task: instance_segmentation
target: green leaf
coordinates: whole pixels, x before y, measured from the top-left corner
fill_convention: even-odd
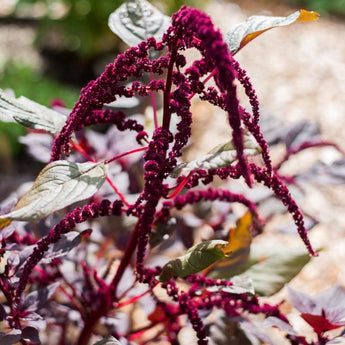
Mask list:
[[[42,130],[54,134],[59,133],[67,118],[66,116],[39,104],[23,96],[16,98],[6,94],[3,90],[0,89],[0,118],[8,122],[13,122],[13,120],[26,127]]]
[[[253,16],[249,17],[246,21],[237,25],[226,34],[225,40],[228,45],[230,50],[233,55],[252,40],[264,32],[275,27],[286,26],[299,21],[311,21],[319,19],[319,15],[317,12],[304,10],[299,10],[286,17],[260,16]]]
[[[199,158],[188,163],[184,163],[180,164],[175,168],[171,174],[172,177],[178,177],[182,171],[186,176],[192,171],[199,169],[207,170],[220,168],[228,166],[235,162],[237,158],[237,154],[236,149],[233,144],[232,140],[222,144],[215,147],[207,154]],[[244,134],[244,153],[247,155],[252,155],[257,154],[260,150],[259,146],[253,137],[249,134]]]
[[[74,203],[91,197],[101,186],[106,178],[106,167],[104,163],[94,163],[90,162],[82,163],[76,163],[60,160],[48,164],[39,174],[30,190],[21,198],[12,212],[0,216],[0,221],[10,219],[14,220],[27,221],[35,220],[43,218],[50,214]]]
[[[111,30],[130,46],[135,46],[149,37],[154,36],[156,40],[160,41],[164,33],[169,27],[171,23],[170,17],[163,15],[160,11],[145,0],[128,0],[110,15],[108,23]]]
[[[276,293],[288,282],[295,277],[310,260],[310,256],[304,247],[300,248],[290,248],[283,246],[274,246],[252,245],[251,252],[251,260],[257,262],[242,274],[252,278],[254,287],[256,293],[263,296],[270,296]]]
[[[162,282],[165,282],[169,280],[174,276],[183,277],[199,272],[204,269],[211,265],[215,262],[227,256],[229,254],[223,249],[228,245],[228,241],[216,240],[209,241],[204,241],[197,244],[190,248],[186,253],[186,254],[175,259],[171,260],[163,266],[162,272],[158,279]]]

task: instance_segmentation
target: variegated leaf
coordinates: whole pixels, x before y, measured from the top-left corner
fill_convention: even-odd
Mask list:
[[[163,14],[146,0],[128,0],[112,13],[109,18],[108,24],[111,30],[130,46],[135,46],[149,37],[154,36],[158,41],[161,40],[163,34],[170,25],[171,21],[169,17]]]
[[[90,162],[82,163],[76,163],[60,160],[49,164],[41,171],[30,190],[21,198],[12,212],[0,216],[0,220],[12,219],[23,221],[27,221],[41,219],[50,214],[74,203],[91,197],[102,185],[106,178],[106,167],[104,163],[94,163]]]
[[[178,177],[181,173],[188,175],[192,171],[199,169],[208,170],[226,167],[230,165],[237,160],[237,153],[232,141],[227,142],[227,143],[219,145],[214,148],[207,154],[199,158],[188,163],[181,163],[175,168],[171,174],[172,177]],[[247,134],[244,137],[244,153],[247,155],[254,155],[260,152],[260,148],[257,143],[251,135]]]
[[[253,16],[249,17],[246,21],[237,25],[226,34],[225,40],[227,43],[232,54],[234,54],[252,40],[264,32],[275,27],[287,26],[296,22],[311,21],[319,19],[319,15],[317,12],[304,10],[297,11],[286,17],[264,16]]]
[[[26,127],[42,130],[54,134],[59,133],[67,118],[65,115],[41,105],[27,98],[22,96],[18,98],[15,98],[7,94],[2,90],[0,88],[0,117],[6,121],[11,122],[15,121]]]

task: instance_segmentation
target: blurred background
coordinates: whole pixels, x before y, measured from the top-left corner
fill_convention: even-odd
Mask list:
[[[78,96],[80,88],[103,71],[105,65],[113,60],[119,52],[123,51],[126,47],[110,30],[107,24],[109,16],[124,0],[0,0],[0,89],[12,88],[17,96],[23,95],[47,106],[53,99],[62,99],[68,107],[72,107]],[[299,24],[288,29],[273,30],[252,43],[250,48],[245,49],[239,55],[253,80],[263,103],[268,103],[274,113],[294,99],[295,109],[290,117],[307,116],[304,107],[309,108],[308,113],[315,117],[332,117],[338,121],[341,116],[336,104],[331,100],[324,99],[325,93],[331,98],[331,89],[336,93],[344,92],[344,45],[341,32],[344,32],[345,0],[239,0],[235,1],[215,0],[170,0],[166,1],[151,1],[169,16],[183,4],[194,6],[204,10],[211,15],[224,32],[251,14],[287,15],[296,9],[305,8],[320,12],[323,18],[319,21],[305,26]],[[15,138],[25,130],[20,127],[0,123],[0,143],[3,148],[0,157],[19,154],[21,147]],[[327,108],[327,112],[319,108],[315,110],[303,103],[307,96],[313,98],[316,104],[321,101]],[[315,87],[325,76],[324,93],[321,99],[314,98]],[[305,81],[299,81],[297,87],[292,76],[305,77]],[[319,75],[310,77],[313,70],[307,71],[315,65]],[[327,77],[339,79],[342,85],[338,88],[334,79],[327,80]],[[290,78],[287,83],[282,82],[284,77]],[[272,81],[268,86],[264,79]],[[301,69],[296,61],[303,63]],[[275,96],[272,103],[272,92]]]
[[[345,0],[204,0],[174,1],[151,1],[165,13],[170,15],[183,4],[193,5],[207,12],[224,34],[234,25],[255,14],[285,16],[301,8],[317,11],[322,15],[319,21],[308,23],[298,23],[288,27],[271,30],[252,42],[235,56],[251,78],[261,103],[262,114],[280,118],[289,123],[304,119],[316,122],[320,127],[325,140],[332,140],[345,150]],[[23,95],[48,107],[55,99],[63,100],[67,108],[71,108],[78,97],[80,88],[103,71],[105,65],[113,60],[119,52],[123,52],[126,47],[108,28],[108,17],[123,1],[113,0],[0,0],[0,89],[13,89],[16,96]],[[315,279],[315,291],[322,288],[316,284],[326,284],[317,279],[321,270],[328,284],[339,282],[345,285],[345,266],[330,264],[345,261],[344,241],[339,241],[339,236],[344,237],[345,229],[344,209],[345,205],[345,188],[339,185],[331,189],[317,188],[309,190],[305,207],[310,214],[317,214],[321,221],[329,225],[315,235],[316,247],[323,247],[325,243],[335,242],[325,261],[318,261],[315,267],[305,272],[300,284]],[[11,176],[15,184],[26,178],[28,164],[37,172],[31,159],[26,156],[24,148],[17,139],[27,131],[18,124],[0,122],[0,169],[1,183],[0,194],[5,195],[10,189]],[[304,152],[286,168],[306,168],[317,159],[326,164],[340,158],[335,149],[323,148]],[[210,116],[210,109],[204,108],[198,114],[201,121],[211,121],[214,137],[221,133],[224,126],[214,117]],[[200,143],[210,141],[209,131],[205,140],[200,135]]]

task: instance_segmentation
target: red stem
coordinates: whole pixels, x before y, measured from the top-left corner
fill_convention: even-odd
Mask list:
[[[162,125],[163,129],[169,130],[170,122],[171,118],[171,114],[169,110],[169,105],[170,95],[172,84],[172,79],[173,69],[177,53],[177,48],[173,49],[171,53],[166,82],[166,86],[164,91],[164,95],[163,116],[163,123]]]
[[[158,126],[157,108],[155,94],[152,90],[150,92],[151,102],[153,109],[153,115],[154,125],[156,129]],[[151,82],[154,78],[152,70],[150,73],[150,80]]]
[[[84,327],[81,333],[77,342],[77,345],[87,345],[93,330],[101,317],[106,315],[111,307],[112,307],[112,303],[108,301],[116,299],[116,291],[119,283],[126,269],[130,262],[132,256],[136,248],[138,237],[138,222],[133,232],[122,259],[113,280],[109,286],[108,290],[102,297],[101,304],[97,311],[93,312],[85,321]]]
[[[108,164],[118,159],[130,154],[146,150],[149,148],[147,147],[143,147],[135,149],[129,151],[116,156],[108,160],[105,160],[104,163],[107,164]]]
[[[153,287],[151,287],[151,288],[144,292],[138,295],[128,299],[126,301],[122,302],[117,305],[117,308],[120,308],[131,304],[134,303],[142,297],[147,294],[152,292]],[[157,282],[155,285],[156,285],[159,283]]]
[[[186,184],[189,180],[191,176],[192,176],[194,172],[190,172],[188,176],[181,182],[175,190],[175,191],[171,193],[171,194],[167,196],[167,199],[169,199],[173,198],[179,194],[182,190]]]
[[[130,240],[124,253],[124,255],[122,259],[115,275],[110,285],[112,296],[116,296],[117,288],[120,281],[125,271],[125,270],[129,264],[132,256],[135,250],[137,245],[139,228],[139,224],[138,221],[131,236]]]
[[[344,154],[343,150],[336,144],[332,142],[326,141],[322,141],[318,142],[305,142],[298,146],[294,148],[290,148],[280,162],[276,164],[275,169],[275,170],[279,170],[281,167],[291,156],[296,154],[306,149],[312,148],[319,147],[331,146],[338,150],[340,153]]]
[[[92,332],[99,320],[102,316],[106,315],[109,309],[108,300],[106,295],[104,295],[102,299],[102,302],[99,308],[96,312],[92,313],[85,322],[84,327],[78,338],[77,345],[87,345],[91,337]]]

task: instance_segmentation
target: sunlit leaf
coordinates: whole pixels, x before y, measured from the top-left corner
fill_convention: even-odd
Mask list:
[[[209,274],[211,277],[218,278],[229,278],[243,271],[243,270],[247,264],[249,257],[251,241],[252,241],[251,231],[252,221],[252,216],[250,212],[246,212],[236,223],[236,227],[231,229],[229,233],[228,245],[223,249],[230,253],[230,255],[213,266]]]
[[[153,35],[158,41],[161,40],[163,34],[170,25],[170,17],[163,15],[160,11],[145,0],[128,0],[112,13],[109,18],[108,24],[111,30],[130,46],[135,46],[142,41]]]
[[[206,268],[218,260],[222,259],[228,255],[224,250],[228,243],[227,241],[217,240],[213,240],[209,241],[204,241],[197,244],[190,248],[186,253],[186,254],[170,261],[163,267],[162,272],[159,278],[160,281],[165,282],[169,280],[175,276],[181,277],[185,277],[191,274],[197,273]]]
[[[319,19],[319,15],[317,12],[304,10],[301,10],[297,11],[286,17],[262,16],[253,16],[249,17],[246,21],[237,25],[227,33],[225,39],[227,43],[232,54],[234,54],[252,40],[264,32],[275,27],[286,26],[292,24],[296,22],[311,21]]]
[[[22,96],[18,98],[15,98],[7,94],[2,90],[0,88],[0,112],[1,118],[4,117],[10,121],[14,120],[24,126],[35,129],[43,130],[53,134],[59,133],[67,118],[65,115],[50,109]]]
[[[183,163],[179,165],[175,168],[171,174],[172,177],[177,177],[182,172],[186,175],[190,172],[199,169],[207,170],[221,168],[226,167],[230,165],[237,160],[237,152],[231,140],[229,142],[219,145],[214,148],[207,154],[199,158],[188,163]],[[247,155],[252,155],[256,154],[260,152],[260,148],[257,143],[251,135],[247,134],[244,137],[244,153]]]
[[[310,260],[310,256],[303,246],[303,248],[292,248],[280,246],[252,245],[251,250],[251,261],[257,262],[247,270],[243,274],[252,278],[255,290],[256,293],[263,296],[271,296],[277,292],[288,282],[295,277]]]
[[[106,178],[106,168],[105,164],[88,162],[84,163],[76,163],[60,160],[48,164],[39,174],[30,190],[21,198],[12,212],[0,216],[0,219],[14,219],[23,221],[27,221],[41,219],[54,212],[74,203],[91,197],[101,186]]]

